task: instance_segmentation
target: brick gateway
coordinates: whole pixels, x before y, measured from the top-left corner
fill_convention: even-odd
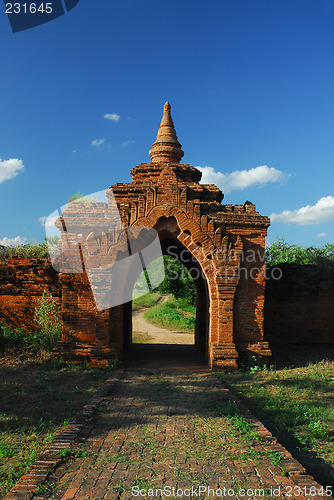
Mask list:
[[[172,246],[186,266],[190,265],[200,272],[193,274],[197,292],[195,337],[198,348],[206,352],[209,365],[214,369],[236,369],[238,356],[250,352],[267,358],[271,354],[268,343],[263,341],[264,276],[264,256],[265,238],[270,220],[256,212],[254,204],[247,202],[243,205],[222,205],[223,193],[213,184],[200,184],[201,172],[195,168],[180,162],[184,154],[178,140],[171,115],[171,106],[166,102],[156,141],[150,151],[151,163],[142,163],[131,171],[132,183],[116,183],[106,192],[109,203],[95,203],[94,217],[90,217],[89,206],[75,208],[73,203],[66,217],[67,226],[76,229],[75,233],[66,232],[66,237],[75,241],[80,232],[82,257],[98,266],[111,264],[109,249],[118,243],[104,233],[105,229],[99,227],[101,219],[108,225],[112,215],[111,200],[114,196],[125,229],[145,226],[155,228],[159,235],[163,251],[167,253]],[[54,354],[69,359],[89,358],[93,363],[115,358],[122,359],[123,352],[131,345],[132,309],[131,302],[102,311],[96,309],[86,274],[70,274],[63,271],[60,276],[62,285],[63,334]],[[61,217],[57,223],[61,229],[63,222]]]

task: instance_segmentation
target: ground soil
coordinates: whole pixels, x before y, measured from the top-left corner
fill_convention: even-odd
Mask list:
[[[194,334],[192,333],[181,332],[168,330],[164,328],[156,326],[146,320],[144,315],[146,308],[133,313],[133,341],[136,343],[143,343],[163,344],[194,345]]]

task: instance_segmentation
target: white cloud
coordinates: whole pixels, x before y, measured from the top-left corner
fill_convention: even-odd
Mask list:
[[[54,227],[55,225],[56,220],[59,218],[59,214],[57,210],[56,212],[55,212],[48,216],[43,216],[38,219],[42,226],[50,227]]]
[[[104,116],[104,118],[112,121],[117,122],[120,120],[120,115],[119,115],[115,113],[110,113],[112,114],[106,113]]]
[[[318,238],[323,238],[327,236],[327,233],[326,232],[322,232],[318,234],[317,235]]]
[[[17,176],[19,172],[24,170],[24,166],[22,160],[21,160],[13,158],[12,159],[6,160],[1,160],[0,158],[0,183],[5,182],[3,181],[9,180]]]
[[[291,174],[286,174],[281,171],[265,165],[253,168],[249,170],[236,171],[229,173],[216,172],[213,167],[197,167],[202,173],[202,178],[201,182],[207,184],[216,184],[224,193],[228,193],[234,190],[242,190],[255,185],[261,186],[269,182],[284,182]]]
[[[92,140],[91,145],[95,147],[98,147],[105,143],[106,139],[94,139],[96,140]]]
[[[332,196],[322,197],[315,205],[307,205],[296,210],[290,211],[291,210],[286,210],[279,214],[273,213],[270,217],[272,222],[281,222],[290,224],[290,223],[298,225],[310,225],[323,223],[333,221],[334,219],[334,197]]]
[[[121,145],[123,146],[121,147],[126,147],[130,145],[135,143],[137,141],[133,140],[128,140],[124,141]]]
[[[0,245],[7,246],[18,246],[25,243],[27,239],[26,237],[22,237],[18,236],[14,238],[9,238],[5,237],[1,239],[0,240]]]

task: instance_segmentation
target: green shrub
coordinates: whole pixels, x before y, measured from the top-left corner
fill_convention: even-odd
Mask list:
[[[0,245],[0,261],[3,262],[10,258],[15,257],[23,259],[33,259],[38,258],[49,259],[49,247],[58,248],[58,243],[59,239],[56,235],[52,237],[48,238],[42,243],[30,244],[23,244],[16,246],[4,246]]]
[[[28,347],[34,344],[34,335],[33,335],[26,331],[26,329],[22,327],[14,329],[9,327],[4,323],[0,323],[0,348],[3,350],[13,350],[17,351],[24,347]]]
[[[326,244],[322,247],[304,247],[300,245],[292,244],[288,244],[283,238],[279,238],[273,243],[266,247],[265,258],[266,265],[272,266],[284,263],[294,263],[304,265],[323,265],[325,262],[334,264],[334,244]]]
[[[38,328],[35,332],[31,333],[22,327],[16,328],[11,328],[4,323],[0,323],[0,349],[5,352],[10,353],[31,354],[36,355],[51,351],[60,337],[61,331],[61,325],[60,308],[49,291],[44,291],[43,295],[35,309],[35,318]]]
[[[196,300],[196,289],[193,280],[188,271],[179,260],[170,256],[164,255],[165,277],[163,281],[157,289],[157,291],[174,295],[175,298],[179,299],[183,299],[190,304],[195,304]]]
[[[334,286],[334,244],[326,244],[322,247],[304,247],[300,245],[289,245],[282,237],[275,242],[266,247],[265,260],[266,265],[271,267],[283,264],[298,264],[300,267],[298,271],[299,279],[303,281],[314,280],[326,281],[330,286]]]
[[[50,292],[45,290],[35,309],[35,320],[39,329],[39,336],[41,345],[48,350],[51,351],[59,339],[61,332],[61,313],[60,308]]]
[[[87,204],[96,202],[97,200],[93,197],[89,197],[85,195],[83,195],[80,191],[76,193],[69,198],[68,203],[76,202],[83,203]]]

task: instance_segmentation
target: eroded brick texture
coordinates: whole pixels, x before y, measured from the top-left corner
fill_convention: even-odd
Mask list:
[[[265,323],[265,333],[274,340],[286,343],[334,343],[334,286],[332,281],[323,271],[321,275],[315,266],[303,266],[296,264],[281,264],[270,279],[266,280]],[[279,270],[283,272],[280,280],[272,278],[280,276]]]
[[[53,269],[49,260],[43,259],[24,259],[12,258],[0,264],[0,322],[4,322],[9,326],[14,328],[19,327],[23,327],[30,331],[36,330],[36,324],[34,321],[35,308],[44,291],[49,290],[57,302],[61,304],[61,291],[62,287],[59,274]]]
[[[150,150],[151,163],[142,163],[131,171],[132,183],[116,183],[107,192],[108,203],[94,203],[94,212],[89,204],[73,203],[57,222],[59,229],[64,228],[64,222],[77,231],[66,231],[66,242],[71,241],[74,250],[80,244],[83,260],[90,268],[101,269],[110,265],[127,249],[124,234],[114,229],[114,209],[111,202],[115,199],[125,229],[155,228],[159,235],[164,252],[168,253],[172,245],[186,265],[195,267],[199,272],[195,282],[197,292],[196,345],[206,351],[209,364],[215,369],[236,369],[238,354],[246,352],[256,353],[266,357],[270,356],[269,344],[263,340],[264,271],[263,257],[265,238],[270,221],[258,213],[252,203],[248,202],[242,205],[222,205],[223,194],[215,185],[200,184],[201,172],[195,168],[179,162],[183,155],[174,127],[170,112],[170,105],[166,103],[157,139]],[[102,311],[97,311],[85,275],[65,273],[74,266],[80,273],[81,263],[73,250],[73,254],[67,252],[66,261],[63,261],[62,285],[63,300],[62,304],[64,327],[62,339],[58,346],[57,355],[72,359],[87,356],[93,363],[116,357],[120,358],[131,341],[131,309],[128,303]],[[94,292],[102,294],[106,285],[102,279]],[[107,286],[118,287],[121,295],[121,284],[108,282]],[[130,279],[131,269],[125,272],[124,280]],[[244,258],[252,252],[252,258]]]

